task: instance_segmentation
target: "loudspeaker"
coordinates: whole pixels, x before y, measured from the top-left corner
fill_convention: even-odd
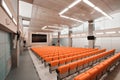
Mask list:
[[[87,36],[87,39],[90,40],[95,40],[96,37],[94,36]]]

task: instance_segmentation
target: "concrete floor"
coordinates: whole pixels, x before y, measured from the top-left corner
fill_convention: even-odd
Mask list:
[[[11,71],[7,77],[6,80],[40,80],[40,79],[35,69],[31,58],[28,51],[26,51],[20,55],[20,62],[19,67],[13,70],[11,70]]]
[[[120,63],[113,71],[109,73],[107,77],[106,76],[105,80],[120,80]]]

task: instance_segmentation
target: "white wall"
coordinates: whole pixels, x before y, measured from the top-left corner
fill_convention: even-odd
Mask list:
[[[88,22],[86,22],[76,27],[73,27],[72,29],[72,33],[79,33],[84,32],[88,32]]]
[[[72,46],[75,47],[86,47],[87,44],[88,46],[88,42],[87,38],[73,38],[72,41]]]
[[[106,48],[108,50],[115,48],[116,50],[116,52],[120,52],[120,37],[103,37],[101,38],[96,38],[95,44],[96,46],[100,46],[100,48]]]
[[[102,30],[107,29],[120,27],[120,13],[115,13],[117,14],[110,15],[114,18],[112,20],[105,18],[106,17],[100,18],[95,20],[95,30]]]
[[[66,38],[60,38],[60,44],[61,46],[65,46],[68,47],[69,45],[68,41],[69,42],[68,40],[70,39]]]

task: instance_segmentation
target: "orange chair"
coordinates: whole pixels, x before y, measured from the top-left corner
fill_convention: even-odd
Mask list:
[[[49,69],[50,73],[54,70],[56,70],[58,68],[59,60],[54,60],[56,61],[51,61],[49,64]]]
[[[60,80],[64,78],[69,75],[69,64],[61,66],[56,70],[57,74],[57,80]]]
[[[64,59],[60,59],[59,62],[59,66],[64,65],[66,61],[65,57]]]
[[[71,62],[73,58],[74,57],[68,57],[70,58],[66,58],[66,64]]]
[[[54,60],[58,60],[60,58],[58,56],[54,56],[53,59]]]
[[[70,63],[69,66],[69,74],[72,74],[77,72],[77,66],[78,62],[72,62],[74,63]]]

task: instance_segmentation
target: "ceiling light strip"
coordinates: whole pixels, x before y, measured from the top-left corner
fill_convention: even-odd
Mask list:
[[[99,32],[95,34],[100,35],[105,34],[103,32]]]
[[[12,19],[16,26],[17,24],[17,22],[14,18]]]
[[[106,32],[106,34],[115,34],[117,32],[113,31],[111,32]]]
[[[9,9],[7,5],[4,0],[2,0],[2,5],[5,10],[10,17],[12,18],[12,14]]]
[[[53,26],[47,26],[50,28],[62,29],[61,27]]]
[[[83,23],[84,22],[77,19],[66,16],[60,15],[62,17],[68,19],[79,22]]]
[[[61,31],[59,30],[49,29],[45,29],[49,26],[46,26],[42,27],[42,30],[46,30],[53,31]]]
[[[63,14],[69,10],[69,9],[73,7],[80,2],[82,1],[80,0],[75,0],[74,2],[69,5],[69,6],[64,9],[59,13],[60,17],[61,17],[75,21],[80,22],[84,23],[83,22],[83,21],[75,19],[76,18],[66,17],[68,16],[63,16]]]
[[[95,10],[99,12],[105,16],[110,19],[111,19],[113,18],[106,13],[96,6],[91,2],[88,0],[83,0],[83,2],[95,9]]]
[[[45,26],[41,28],[43,29],[41,30],[43,30],[48,27],[46,26]]]
[[[82,0],[76,0],[67,7],[60,12],[59,15],[61,15],[68,11],[69,9],[73,7],[81,1]]]

